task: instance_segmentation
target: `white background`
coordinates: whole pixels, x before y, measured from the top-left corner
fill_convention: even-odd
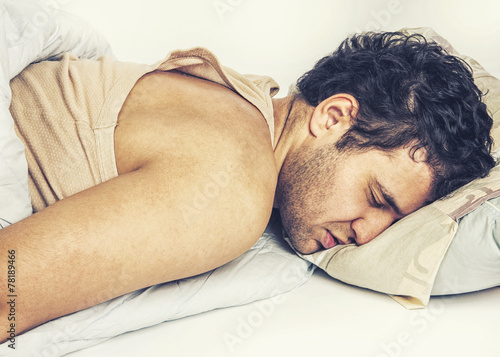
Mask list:
[[[495,0],[290,0],[79,0],[39,0],[52,4],[57,3],[63,9],[81,16],[102,32],[110,42],[119,60],[146,63],[152,63],[163,58],[170,50],[200,46],[206,47],[215,53],[223,64],[243,73],[269,75],[279,82],[282,90],[278,96],[285,96],[288,86],[325,54],[334,50],[348,34],[362,30],[397,30],[403,27],[431,27],[450,42],[458,51],[477,59],[490,73],[500,76],[500,2]]]

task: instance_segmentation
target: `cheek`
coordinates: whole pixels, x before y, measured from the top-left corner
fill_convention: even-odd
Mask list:
[[[323,213],[321,219],[329,221],[350,221],[356,218],[361,210],[368,204],[360,175],[353,175],[345,170],[339,170],[337,175],[330,183],[327,192],[321,196]]]

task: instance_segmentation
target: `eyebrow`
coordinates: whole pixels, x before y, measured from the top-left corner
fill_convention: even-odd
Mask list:
[[[404,216],[407,215],[403,213],[401,208],[397,204],[395,199],[387,190],[377,179],[376,183],[384,199],[394,211],[397,215]]]

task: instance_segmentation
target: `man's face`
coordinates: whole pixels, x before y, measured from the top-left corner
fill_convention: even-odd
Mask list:
[[[335,149],[328,150],[326,146],[320,147],[304,147],[287,157],[280,173],[277,191],[277,199],[284,227],[295,249],[304,254],[309,254],[319,250],[331,248],[338,244],[355,243],[361,245],[373,239],[396,220],[418,209],[428,202],[432,179],[430,167],[426,163],[414,161],[409,155],[408,149],[397,149],[389,154],[375,149],[359,153],[348,152],[340,153]]]

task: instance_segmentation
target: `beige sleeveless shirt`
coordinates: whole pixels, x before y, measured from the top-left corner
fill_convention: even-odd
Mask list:
[[[165,71],[176,70],[223,85],[236,92],[260,110],[269,127],[272,141],[274,137],[274,126],[272,98],[279,90],[277,83],[268,77],[241,74],[222,66],[211,52],[203,48],[195,48],[187,51],[173,51],[163,60],[153,65],[116,62],[105,56],[98,61],[80,60],[70,54],[65,54],[60,61],[48,61],[32,64],[11,81],[12,97],[11,112],[15,122],[17,133],[25,145],[29,171],[29,186],[34,211],[38,211],[52,203],[117,176],[117,171],[114,150],[114,131],[122,105],[135,84],[143,75],[156,70]]]

